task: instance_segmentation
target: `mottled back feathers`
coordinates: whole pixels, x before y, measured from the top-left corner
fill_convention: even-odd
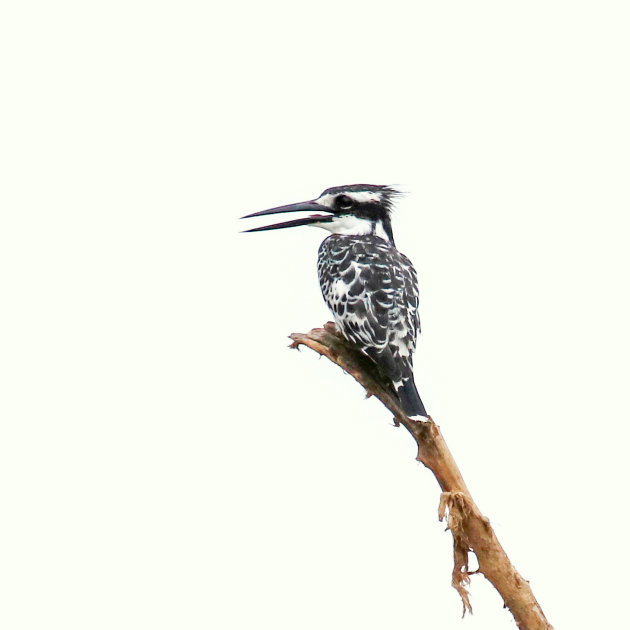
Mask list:
[[[377,362],[397,388],[406,379],[412,376],[412,358],[420,325],[418,313],[418,290],[416,273],[410,261],[391,244],[375,236],[360,236],[332,235],[322,243],[319,250],[318,271],[323,296],[333,314],[337,327],[346,338],[357,345],[364,353]]]

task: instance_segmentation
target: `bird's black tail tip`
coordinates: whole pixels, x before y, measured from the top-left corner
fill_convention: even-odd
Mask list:
[[[415,417],[419,416],[427,418],[428,414],[420,397],[417,391],[413,378],[405,379],[400,386],[396,388],[397,393],[401,403],[401,407],[409,417]]]

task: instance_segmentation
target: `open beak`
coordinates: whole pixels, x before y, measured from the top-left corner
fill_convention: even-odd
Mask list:
[[[248,218],[276,214],[295,212],[305,212],[312,213],[310,216],[247,230],[243,232],[251,232],[271,230],[306,225],[329,222],[333,220],[333,214],[324,206],[314,201],[307,201],[273,208],[247,215],[240,218]]]

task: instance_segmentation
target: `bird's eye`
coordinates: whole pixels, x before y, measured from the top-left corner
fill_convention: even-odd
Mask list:
[[[342,210],[346,210],[351,209],[354,203],[352,198],[346,195],[341,195],[336,198],[336,206]]]

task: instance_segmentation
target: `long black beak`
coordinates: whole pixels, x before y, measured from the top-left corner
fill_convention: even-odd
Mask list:
[[[273,208],[247,215],[241,218],[248,218],[267,215],[294,212],[307,212],[316,213],[307,217],[247,230],[243,232],[251,232],[271,230],[333,221],[332,220],[333,216],[326,207],[314,201],[307,201]]]

